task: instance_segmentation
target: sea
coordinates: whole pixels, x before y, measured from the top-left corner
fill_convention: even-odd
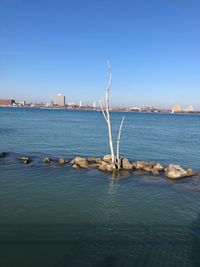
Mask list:
[[[167,178],[162,174],[157,176],[137,171],[116,177],[106,172],[102,172],[96,169],[72,169],[70,163],[61,166],[55,161],[61,155],[70,161],[75,156],[102,156],[109,153],[107,126],[102,113],[97,111],[82,111],[16,108],[1,108],[0,109],[0,151],[9,152],[4,158],[0,158],[0,267],[125,267],[195,267],[200,266],[200,175],[200,115],[184,114],[136,113],[111,113],[114,147],[116,148],[117,134],[121,119],[125,115],[120,144],[120,155],[134,161],[140,160],[158,162],[165,166],[171,163],[179,164],[185,168],[192,168],[198,175],[175,181]],[[30,164],[26,165],[19,161],[19,156],[29,156],[32,160]],[[41,161],[47,155],[54,160],[49,164],[45,164]]]

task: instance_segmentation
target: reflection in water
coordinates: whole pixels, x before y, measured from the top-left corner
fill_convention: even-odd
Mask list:
[[[130,175],[132,171],[124,170],[115,170],[117,171],[113,171],[111,174],[111,177],[114,179],[120,179],[129,177],[129,175]]]

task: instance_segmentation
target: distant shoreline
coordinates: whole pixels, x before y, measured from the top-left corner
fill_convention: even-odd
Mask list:
[[[70,107],[49,107],[29,106],[10,106],[0,105],[0,108],[9,108],[28,109],[32,109],[51,110],[56,110],[75,111],[92,111],[101,112],[101,108],[83,107],[74,108]],[[176,112],[172,113],[172,112],[168,110],[152,111],[131,111],[130,109],[124,108],[114,108],[109,111],[114,112],[118,112],[131,113],[150,114],[163,114],[188,115],[200,115],[200,111],[188,112]]]

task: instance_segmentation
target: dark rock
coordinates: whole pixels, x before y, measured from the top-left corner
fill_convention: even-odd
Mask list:
[[[43,163],[49,163],[53,160],[49,157],[44,157],[43,159]]]
[[[19,158],[22,162],[23,161],[24,164],[29,164],[31,161],[30,157],[24,156],[23,156]]]
[[[6,152],[0,152],[0,158],[3,158],[6,154]]]

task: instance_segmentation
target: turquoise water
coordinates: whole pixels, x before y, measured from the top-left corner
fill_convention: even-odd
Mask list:
[[[45,165],[41,163],[42,157],[48,155],[53,157],[64,156],[69,159],[76,155],[90,156],[95,155],[101,156],[109,152],[106,138],[107,134],[105,122],[100,112],[4,108],[0,108],[0,150],[9,152],[8,156],[0,160],[0,267],[14,266],[47,267],[56,266],[149,266],[200,266],[200,260],[200,180],[199,176],[188,178],[175,182],[167,179],[163,176],[156,176],[135,172],[126,177],[119,179],[113,179],[109,174],[100,172],[96,170],[73,170],[70,165],[59,166],[55,163]],[[149,114],[127,113],[121,139],[121,154],[126,156],[133,160],[141,160],[158,161],[165,165],[173,162],[188,167],[192,167],[196,172],[200,172],[199,156],[200,150],[200,115]],[[22,165],[18,160],[18,155],[29,155],[34,159],[30,165]],[[123,113],[112,113],[114,136]]]

